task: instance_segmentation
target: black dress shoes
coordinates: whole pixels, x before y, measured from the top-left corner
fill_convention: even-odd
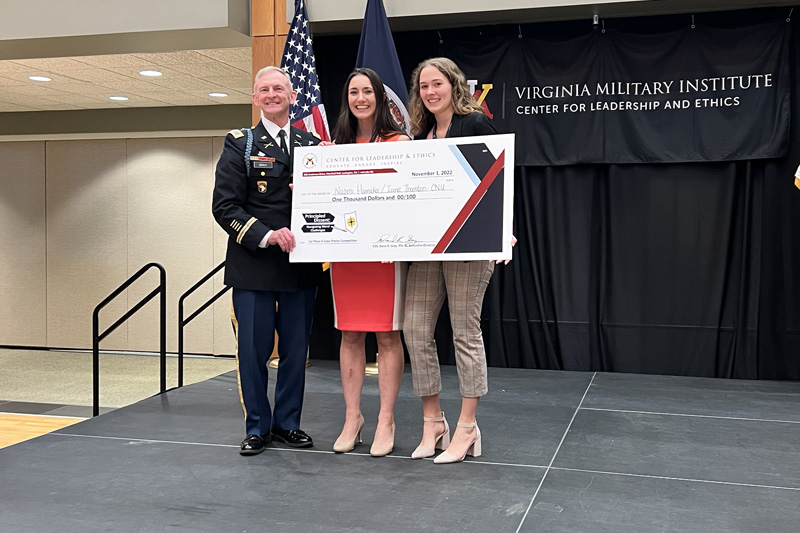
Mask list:
[[[241,444],[240,453],[242,455],[255,455],[263,452],[266,446],[269,442],[271,440],[270,435],[259,436],[259,435],[250,434],[245,437]]]
[[[313,447],[313,439],[300,429],[290,430],[285,430],[278,428],[273,428],[271,433],[275,440],[282,442],[290,447],[299,448]]]

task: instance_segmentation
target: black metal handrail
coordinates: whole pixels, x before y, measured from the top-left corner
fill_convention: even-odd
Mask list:
[[[211,305],[232,287],[226,286],[215,294],[212,298],[207,301],[186,319],[184,321],[184,302],[186,298],[212,277],[226,265],[224,261],[216,267],[184,293],[179,299],[178,308],[178,387],[183,387],[184,365],[184,327],[203,311]]]
[[[166,392],[166,272],[163,266],[157,263],[150,263],[144,266],[95,307],[93,314],[93,416],[99,415],[99,343],[158,294],[161,296],[160,301],[160,393]],[[99,335],[99,311],[137,280],[146,272],[154,267],[160,270],[160,281],[158,286],[112,325]]]

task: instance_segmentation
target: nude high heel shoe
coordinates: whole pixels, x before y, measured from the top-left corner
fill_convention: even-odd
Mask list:
[[[476,421],[468,424],[458,423],[457,427],[466,428],[475,428],[476,432],[476,437],[475,439],[462,456],[458,457],[448,452],[447,450],[434,459],[434,463],[439,464],[445,464],[459,462],[463,461],[467,455],[478,457],[481,455],[481,434]]]
[[[385,456],[389,454],[393,451],[394,441],[395,427],[395,423],[396,422],[392,421],[392,440],[387,445],[380,446],[373,442],[370,451],[370,455],[374,457],[381,457]]]
[[[341,438],[337,439],[333,446],[333,451],[337,453],[344,453],[352,451],[356,445],[362,443],[361,433],[365,422],[363,415],[359,413],[359,423],[357,432],[354,438],[348,441],[343,441]]]
[[[436,450],[439,449],[444,450],[450,445],[450,429],[444,414],[442,411],[441,416],[432,418],[425,417],[423,418],[424,422],[444,422],[444,432],[436,437],[435,444],[433,448],[418,446],[414,451],[411,456],[412,459],[418,459],[430,457],[434,455]]]

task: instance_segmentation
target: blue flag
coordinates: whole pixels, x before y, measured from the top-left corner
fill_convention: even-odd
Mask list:
[[[402,130],[408,133],[410,128],[410,121],[407,108],[408,100],[408,93],[382,0],[368,0],[362,27],[361,36],[356,63],[356,68],[369,68],[377,72],[384,84],[389,102],[389,107],[395,120]]]

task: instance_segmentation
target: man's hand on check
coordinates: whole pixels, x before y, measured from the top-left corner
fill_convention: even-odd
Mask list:
[[[277,244],[283,252],[290,252],[296,247],[296,241],[294,235],[287,227],[272,231],[268,239],[268,244],[273,245]]]

